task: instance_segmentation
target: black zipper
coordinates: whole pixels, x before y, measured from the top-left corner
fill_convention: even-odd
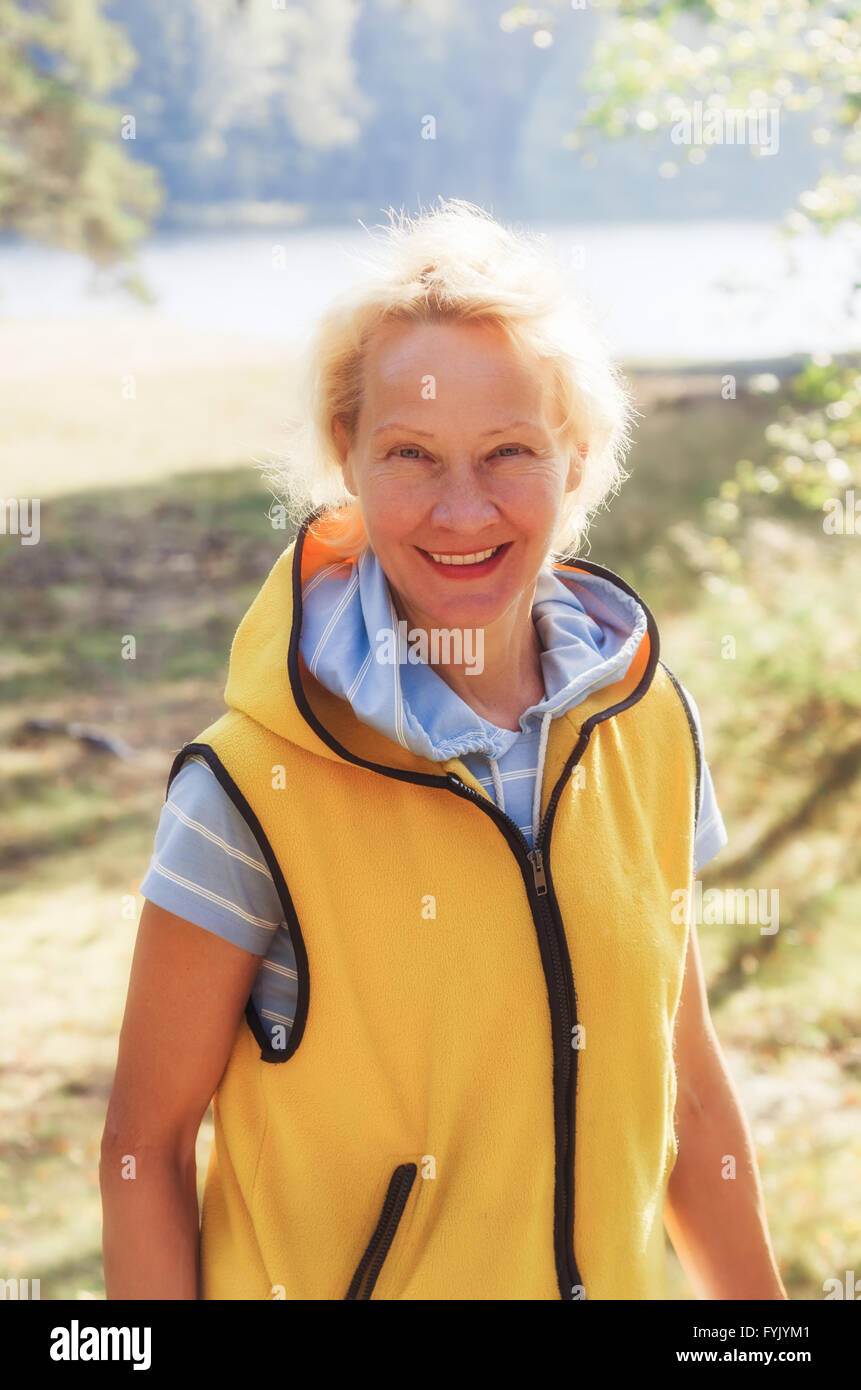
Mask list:
[[[370,1300],[380,1272],[395,1235],[408,1197],[416,1177],[418,1166],[414,1163],[398,1165],[392,1174],[377,1226],[353,1276],[345,1300]]]
[[[554,1085],[556,1152],[555,1233],[554,1246],[561,1299],[570,1300],[583,1288],[574,1250],[574,1129],[577,1065],[573,1037],[577,1022],[576,994],[562,918],[545,855],[548,846],[553,816],[564,785],[588,742],[588,735],[582,736],[555,787],[535,837],[532,851],[517,824],[494,804],[451,772],[446,774],[451,790],[473,801],[500,826],[521,865],[525,858],[531,871],[522,870],[544,960],[550,959],[550,975],[545,962],[545,977],[553,982],[549,994],[552,1022],[556,1024],[554,1052]]]

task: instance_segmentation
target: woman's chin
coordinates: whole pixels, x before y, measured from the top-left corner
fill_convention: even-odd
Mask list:
[[[498,597],[476,596],[470,601],[464,601],[434,604],[429,601],[429,594],[418,594],[417,603],[406,611],[422,613],[422,624],[441,629],[474,629],[490,627],[504,615],[510,604]]]

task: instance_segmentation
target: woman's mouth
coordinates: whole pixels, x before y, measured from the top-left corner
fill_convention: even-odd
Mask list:
[[[453,579],[461,579],[486,575],[496,568],[512,543],[508,542],[496,547],[470,552],[430,552],[417,547],[426,559],[437,571]]]

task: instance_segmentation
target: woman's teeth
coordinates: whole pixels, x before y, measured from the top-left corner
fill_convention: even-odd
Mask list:
[[[493,557],[501,547],[497,547],[479,552],[462,555],[446,555],[428,552],[433,560],[439,563],[454,565],[465,565],[481,563]]]

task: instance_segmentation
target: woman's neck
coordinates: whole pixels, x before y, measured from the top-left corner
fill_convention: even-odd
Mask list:
[[[440,663],[429,661],[438,676],[471,708],[484,719],[498,727],[516,732],[520,730],[519,718],[526,709],[542,700],[546,694],[541,661],[541,644],[531,615],[532,595],[524,596],[514,613],[504,615],[500,621],[479,630],[481,661],[469,665],[448,660]],[[397,596],[393,596],[398,615],[409,622],[411,631],[418,629],[430,634],[426,625],[409,618]],[[432,659],[434,644],[429,639],[427,650]]]

